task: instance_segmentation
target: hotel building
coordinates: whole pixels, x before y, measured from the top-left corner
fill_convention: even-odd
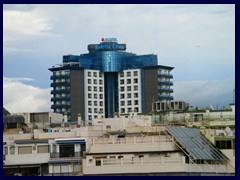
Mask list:
[[[173,99],[171,86],[173,85],[171,71],[173,67],[158,65],[157,55],[150,54],[144,55],[139,55],[132,53],[126,52],[126,44],[118,44],[116,38],[102,38],[100,44],[89,44],[88,49],[89,53],[77,55],[64,55],[62,64],[57,67],[52,67],[48,69],[54,74],[50,77],[52,81],[51,86],[53,89],[51,92],[52,96],[51,101],[53,103],[51,107],[55,112],[67,115],[68,122],[77,122],[81,115],[81,119],[84,124],[92,124],[93,119],[104,117],[105,118],[114,117],[115,115],[124,114],[134,111],[138,113],[148,113],[152,111],[152,103],[155,101],[169,102]]]

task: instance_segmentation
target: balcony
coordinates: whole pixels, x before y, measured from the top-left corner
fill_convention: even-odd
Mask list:
[[[81,156],[81,152],[76,152],[75,151],[74,156],[68,157],[64,157],[66,156],[62,157],[61,158],[60,153],[50,153],[50,161],[54,161],[61,160],[59,161],[66,160],[81,160],[79,159],[83,156]]]
[[[161,100],[173,100],[174,99],[173,96],[167,95],[160,95],[157,97]]]
[[[63,74],[61,75],[53,75],[49,78],[52,80],[59,79],[65,79],[63,78],[68,79],[70,78],[70,74]]]
[[[64,86],[70,86],[70,82],[54,82],[56,83],[51,83],[50,85],[51,87]]]
[[[173,75],[171,74],[158,74],[158,77],[173,78]]]
[[[57,101],[70,101],[70,97],[52,97],[51,100],[52,102]]]
[[[62,89],[58,90],[51,90],[51,94],[57,94],[64,93],[69,94],[70,93],[70,89]]]
[[[186,174],[193,173],[205,173],[216,174],[220,173],[227,174],[226,169],[226,165],[218,164],[187,164],[184,156],[178,157],[164,157],[148,158],[142,157],[144,158],[126,158],[114,159],[116,158],[111,159],[109,158],[93,159],[89,163],[89,157],[83,160],[83,175],[100,175],[109,174],[107,175],[116,174],[145,174],[160,173],[158,174],[165,173],[163,174],[170,173],[182,173]]]
[[[158,84],[159,85],[165,85],[172,86],[173,84],[173,82],[171,81],[160,81],[159,79]]]
[[[177,150],[177,148],[174,143],[173,140],[174,139],[170,139],[165,136],[161,137],[159,136],[150,136],[146,137],[136,137],[116,138],[112,139],[108,138],[104,138],[92,139],[91,143],[89,145],[89,153],[113,153],[130,152],[128,153],[135,152],[149,152],[154,151],[152,152],[159,151],[173,151]]]
[[[56,105],[51,105],[51,109],[62,108],[70,108],[71,106],[72,105],[63,104],[60,104]]]
[[[173,89],[167,88],[159,88],[160,91],[164,92],[173,93]]]

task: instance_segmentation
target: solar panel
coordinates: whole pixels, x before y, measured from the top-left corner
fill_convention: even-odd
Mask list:
[[[218,149],[213,145],[202,135],[198,129],[194,128],[189,128],[173,126],[166,126],[167,131],[172,135],[175,139],[189,154],[191,156],[196,160],[227,160],[228,158]]]

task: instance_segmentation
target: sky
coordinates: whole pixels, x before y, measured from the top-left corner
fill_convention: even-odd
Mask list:
[[[48,68],[62,63],[62,56],[68,54],[80,55],[87,52],[87,45],[93,43],[99,43],[102,37],[112,37],[117,38],[119,43],[126,43],[128,52],[139,54],[156,54],[158,58],[158,64],[174,67],[173,73],[174,91],[174,100],[182,100],[187,102],[192,106],[201,108],[210,106],[221,108],[226,107],[233,102],[233,92],[235,88],[235,4],[162,4],[144,5],[138,4],[128,5],[120,4],[116,5],[106,4],[91,5],[85,4],[60,5],[28,4],[17,5],[3,4],[3,106],[12,113],[23,112],[34,112],[51,111],[50,78],[51,74]]]

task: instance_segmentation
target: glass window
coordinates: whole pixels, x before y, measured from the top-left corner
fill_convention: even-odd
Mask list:
[[[127,84],[131,84],[131,79],[127,79]]]
[[[94,94],[94,99],[97,99],[97,94]]]
[[[99,80],[99,84],[102,85],[103,84],[103,80]]]
[[[131,76],[131,72],[127,72],[127,77],[130,77]]]
[[[132,105],[132,102],[131,101],[127,101],[127,105]]]
[[[97,77],[97,72],[93,72],[93,76],[96,77]]]
[[[120,74],[120,77],[124,77],[124,73],[122,71]]]
[[[37,153],[49,153],[49,146],[47,145],[43,145],[45,146],[37,146]]]
[[[8,148],[7,147],[3,147],[3,155],[8,155]]]
[[[134,105],[138,105],[138,100],[134,100]]]
[[[10,154],[15,154],[15,147],[14,146],[10,146]]]
[[[88,79],[88,84],[91,84],[91,79]]]
[[[128,93],[127,96],[127,98],[131,98],[131,93]]]
[[[101,99],[103,99],[103,94],[100,94],[99,97]]]
[[[135,112],[139,112],[139,108],[138,107],[134,109]]]
[[[88,117],[89,120],[92,120],[92,116],[90,114]]]
[[[95,85],[94,90],[94,92],[97,92],[97,87]]]
[[[99,91],[102,92],[103,92],[103,87],[99,87]]]
[[[92,90],[91,86],[88,86],[88,91],[92,91]]]
[[[120,84],[124,84],[124,80],[120,80]]]
[[[138,84],[138,79],[136,77],[134,80],[135,85],[137,82]]]
[[[88,101],[88,105],[91,106],[92,105],[92,101]]]
[[[124,91],[124,87],[120,87],[120,91],[123,92]]]
[[[97,108],[94,108],[94,113],[98,113]]]
[[[125,98],[125,95],[124,94],[120,94],[120,98],[123,99]]]
[[[103,73],[101,72],[99,72],[99,77],[103,77]]]
[[[18,147],[18,154],[32,154],[32,146],[24,146],[22,147]]]
[[[131,91],[131,86],[128,86],[127,89],[127,91]]]
[[[138,76],[138,71],[134,71],[134,76]]]
[[[124,106],[125,105],[125,101],[121,101],[121,106]]]
[[[138,98],[138,93],[134,93],[134,98]]]
[[[123,108],[121,108],[121,113],[125,113],[125,109]]]
[[[97,84],[97,80],[95,78],[93,83],[96,84]]]
[[[128,112],[132,112],[132,109],[130,108],[128,108]]]
[[[97,106],[98,105],[97,101],[94,101],[94,106]]]
[[[88,113],[92,113],[92,108],[88,108]]]
[[[134,86],[134,91],[137,91],[138,90],[138,86]]]
[[[88,98],[92,98],[92,94],[88,93]]]
[[[91,72],[88,72],[88,77],[91,77]]]
[[[100,101],[100,106],[103,106],[103,101]]]

